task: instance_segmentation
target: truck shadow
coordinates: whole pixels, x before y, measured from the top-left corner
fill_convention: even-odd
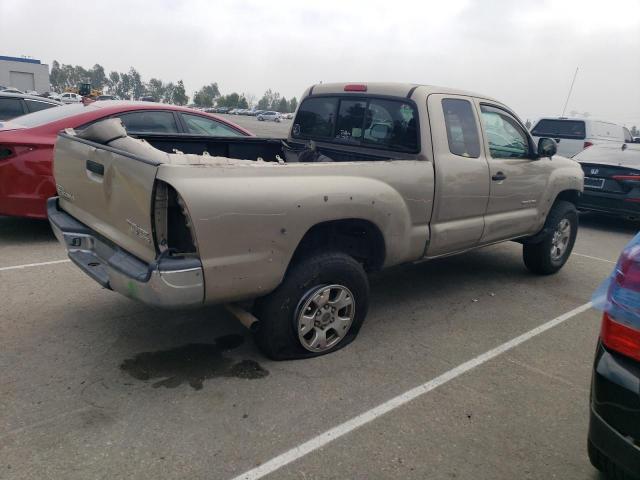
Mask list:
[[[614,232],[626,234],[634,234],[640,230],[640,220],[633,220],[610,216],[589,212],[584,212],[580,214],[580,226],[584,226],[604,232]]]
[[[40,220],[0,216],[0,243],[6,243],[51,242],[55,241],[55,237],[47,220]]]

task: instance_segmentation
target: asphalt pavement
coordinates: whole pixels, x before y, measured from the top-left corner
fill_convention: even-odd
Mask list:
[[[221,308],[171,312],[155,310],[103,289],[68,262],[45,222],[0,217],[0,472],[1,479],[232,479],[247,472],[245,478],[294,479],[599,479],[586,456],[589,380],[601,315],[586,305],[592,293],[612,269],[621,249],[637,231],[637,224],[591,215],[583,217],[573,256],[558,274],[546,277],[533,276],[523,267],[520,244],[504,243],[459,256],[393,268],[372,276],[371,310],[356,342],[336,353],[308,361],[272,362],[261,355],[248,332]],[[238,117],[238,122],[258,122],[252,117]]]

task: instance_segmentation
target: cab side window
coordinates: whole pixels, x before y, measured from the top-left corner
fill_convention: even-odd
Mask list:
[[[449,148],[451,153],[459,156],[477,158],[480,156],[480,144],[475,115],[471,104],[468,100],[458,99],[443,99],[442,103]]]
[[[530,150],[528,138],[518,121],[505,111],[497,108],[486,105],[481,105],[481,115],[484,128],[489,146],[490,153],[492,158],[530,158]]]

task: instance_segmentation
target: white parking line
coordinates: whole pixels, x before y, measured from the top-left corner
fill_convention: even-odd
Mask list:
[[[591,259],[612,264],[616,264],[617,262],[605,259],[598,257],[588,255],[575,252],[571,254],[574,255]]]
[[[404,405],[467,372],[506,352],[583,312],[591,308],[591,301],[568,312],[498,346],[468,361],[463,363],[439,376],[383,403],[283,453],[261,465],[246,472],[231,480],[257,480],[312,452],[345,435],[361,427],[383,415]]]
[[[19,265],[4,267],[0,267],[0,271],[4,271],[20,269],[42,266],[51,265],[70,262],[70,259],[62,259],[64,260],[59,260],[44,262],[35,263]]]

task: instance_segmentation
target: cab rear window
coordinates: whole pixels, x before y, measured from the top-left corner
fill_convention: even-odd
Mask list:
[[[381,98],[372,98],[361,96],[348,96],[340,97],[324,96],[307,98],[300,106],[291,132],[294,138],[309,139],[317,139],[329,142],[371,148],[410,152],[417,152],[419,148],[417,123],[418,115],[413,103]]]
[[[531,131],[532,135],[539,137],[559,138],[570,139],[579,139],[581,140],[585,138],[585,122],[577,120],[545,119],[539,121]]]

